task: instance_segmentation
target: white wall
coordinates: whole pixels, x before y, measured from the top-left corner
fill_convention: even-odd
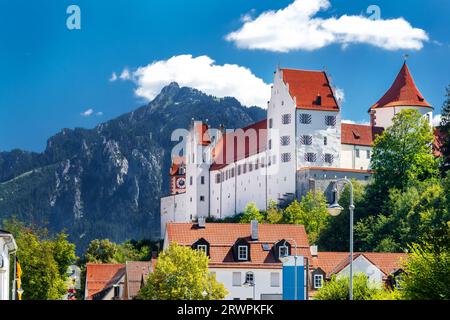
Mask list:
[[[341,168],[349,169],[364,170],[369,170],[370,166],[372,151],[372,147],[364,146],[352,145],[342,144],[341,155]],[[359,150],[359,157],[357,157],[357,150]],[[367,153],[367,152],[369,152],[369,158]]]
[[[271,99],[268,105],[267,115],[268,123],[268,151],[267,149],[268,160],[272,165],[268,168],[267,185],[267,201],[278,201],[284,194],[289,193],[295,194],[295,186],[296,158],[295,151],[296,139],[295,135],[296,119],[296,103],[290,95],[289,90],[282,78],[282,71],[277,69],[274,78],[274,83],[271,95]],[[280,139],[284,136],[290,137],[290,144],[287,146],[281,146]],[[281,160],[281,155],[288,152],[291,156],[291,161],[284,163]],[[283,124],[282,119],[283,115],[289,115],[292,121],[288,124]],[[274,124],[270,129],[270,120]],[[271,140],[271,148],[269,151],[269,143]]]
[[[0,240],[0,254],[3,258],[4,264],[3,268],[0,268],[0,300],[9,300],[10,294],[10,286],[9,279],[10,275],[9,271],[10,265],[10,257],[8,251],[8,249],[3,239],[1,237]]]
[[[387,107],[383,108],[375,109],[375,125],[377,126],[386,128],[392,126],[393,122],[392,121],[393,117],[401,111],[407,109],[411,109],[418,110],[420,114],[424,115],[428,114],[430,121],[430,125],[432,125],[432,121],[433,115],[432,109],[423,107],[411,106],[400,106],[396,107]]]
[[[282,295],[282,269],[252,269],[230,268],[209,268],[210,272],[215,273],[216,278],[219,282],[223,283],[229,293],[225,298],[225,300],[232,300],[238,298],[241,300],[253,299],[253,288],[251,287],[247,288],[242,285],[245,281],[245,276],[248,271],[253,272],[256,286],[255,289],[255,294],[256,300],[260,300],[262,294],[271,294]],[[240,272],[241,274],[241,286],[233,286],[233,272]],[[271,273],[275,273],[279,274],[279,287],[271,287]]]
[[[368,281],[374,285],[379,286],[383,286],[383,274],[381,270],[374,265],[368,260],[362,255],[353,260],[353,271],[355,275],[359,273],[365,273],[368,277]],[[338,273],[338,276],[349,276],[349,265]]]
[[[340,168],[341,138],[341,119],[340,112],[308,110],[304,110],[298,109],[296,118],[297,124],[297,131],[296,135],[297,139],[297,162],[298,168],[307,167],[325,167]],[[307,114],[311,115],[311,124],[300,124],[300,114]],[[336,116],[336,126],[327,126],[325,122],[325,116]],[[315,153],[317,156],[317,161],[312,163],[305,161],[305,153]],[[312,145],[302,145],[300,138],[304,135],[312,136]],[[324,154],[329,154],[333,155],[333,162],[331,164],[324,162]],[[327,145],[325,145],[325,137],[327,140]]]
[[[265,173],[266,167],[262,168],[261,164],[265,159],[265,153],[260,153],[238,161],[218,170],[210,172],[210,179],[211,183],[210,192],[210,215],[217,218],[223,218],[232,216],[243,212],[248,203],[255,202],[260,210],[266,210],[266,178]],[[225,179],[219,183],[216,183],[216,176],[218,173]],[[247,164],[247,170],[244,175],[243,166]],[[234,177],[231,176],[231,171],[234,167],[235,173]],[[241,175],[238,174],[238,167],[241,166]],[[249,170],[251,163],[253,166],[253,171]],[[258,169],[254,168],[258,160]],[[227,175],[228,170],[228,179],[226,179]]]
[[[165,233],[166,229],[166,224],[169,222],[191,222],[190,216],[186,214],[186,193],[173,195],[161,198],[161,206],[160,210],[161,222],[161,238],[164,238]]]

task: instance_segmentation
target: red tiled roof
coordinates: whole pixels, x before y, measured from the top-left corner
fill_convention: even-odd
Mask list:
[[[172,160],[172,164],[170,170],[170,175],[176,175],[180,167],[181,166],[186,164],[186,158],[184,157],[174,157]]]
[[[372,146],[375,139],[378,135],[381,135],[384,130],[382,127],[377,127],[366,125],[359,125],[355,124],[341,123],[341,143],[351,145]]]
[[[401,268],[403,261],[407,258],[407,254],[403,253],[376,253],[360,252],[358,253],[354,253],[353,260],[357,259],[358,257],[362,255],[378,268],[387,276],[396,270]],[[317,257],[314,257],[312,261],[312,266],[315,268],[320,268],[329,276],[336,274],[343,270],[349,263],[349,252],[319,252]]]
[[[224,134],[212,151],[212,155],[214,160],[210,170],[212,171],[219,170],[234,162],[244,159],[266,150],[267,128],[267,119],[263,120],[236,131]],[[255,133],[257,142],[252,141]],[[241,147],[243,145],[241,141],[245,141],[245,148]],[[234,148],[233,152],[230,152],[230,147]]]
[[[373,105],[369,111],[374,109],[387,107],[402,106],[417,106],[433,108],[424,98],[415,84],[408,67],[405,62],[391,87],[379,101]]]
[[[251,229],[250,224],[206,223],[206,228],[199,228],[198,225],[189,223],[169,223],[167,226],[167,234],[169,243],[177,243],[181,245],[190,246],[202,238],[206,240],[210,245],[210,267],[227,268],[237,267],[242,268],[281,268],[281,264],[273,255],[273,251],[264,251],[262,245],[269,244],[270,248],[279,241],[285,239],[292,244],[292,253],[294,253],[294,245],[289,239],[293,239],[297,242],[298,248],[298,254],[310,258],[309,244],[304,226],[300,225],[279,225],[259,224],[259,239],[256,241],[251,241]],[[235,262],[233,258],[232,248],[238,239],[246,239],[250,244],[250,262]]]
[[[140,262],[126,262],[126,275],[127,287],[128,291],[127,294],[127,298],[131,300],[136,297],[141,287],[142,280],[146,278],[151,271],[151,262],[147,261],[143,262],[139,261]]]
[[[283,77],[283,80],[289,88],[289,92],[292,98],[295,98],[296,104],[298,109],[318,110],[327,111],[339,111],[339,107],[335,98],[328,78],[325,72],[317,71],[311,71],[288,69],[281,69]],[[321,96],[321,104],[317,104],[317,97]]]
[[[442,147],[444,146],[445,140],[445,133],[441,130],[439,128],[435,128],[434,131],[433,151],[433,154],[437,157],[442,157]]]
[[[196,126],[196,132],[198,135],[198,140],[200,145],[206,146],[210,144],[211,142],[210,136],[209,136],[208,132],[209,128],[207,124],[201,123],[197,123]]]
[[[86,288],[88,296],[88,299],[92,299],[93,295],[100,292],[105,289],[117,282],[125,273],[125,264],[94,264],[88,263],[86,266]]]

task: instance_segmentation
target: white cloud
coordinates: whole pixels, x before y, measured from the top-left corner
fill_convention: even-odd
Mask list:
[[[440,126],[441,122],[441,116],[439,113],[438,115],[434,115],[432,121],[433,126],[436,126],[434,127]]]
[[[254,19],[247,18],[240,29],[227,35],[226,40],[233,42],[240,48],[249,49],[260,49],[278,52],[287,52],[295,50],[316,50],[332,44],[340,44],[345,47],[351,44],[362,43],[371,45],[388,50],[396,50],[403,49],[418,50],[422,48],[424,42],[429,40],[427,33],[421,29],[412,27],[410,23],[403,18],[374,20],[364,16],[344,15],[338,18],[334,17],[325,19],[314,16],[321,11],[325,11],[331,7],[329,0],[296,0],[284,9],[276,11],[266,11]]]
[[[192,87],[214,96],[220,97],[231,96],[236,98],[244,105],[251,106],[256,105],[265,108],[268,100],[270,99],[270,84],[266,84],[263,80],[254,75],[251,70],[245,67],[233,64],[217,65],[214,60],[207,56],[178,55],[166,60],[157,61],[145,66],[139,68],[133,72],[128,74],[128,78],[136,82],[137,86],[135,92],[137,96],[142,97],[150,101],[155,98],[162,88],[172,82],[176,82],[181,86],[185,86]]]
[[[334,89],[334,94],[340,106],[341,105],[345,102],[345,93],[343,89],[337,87],[335,88]]]
[[[340,122],[349,124],[366,125],[370,125],[370,122],[366,121],[360,121],[348,120],[344,119]]]
[[[96,116],[100,116],[103,115],[103,112],[97,111],[99,112],[95,112],[94,109],[90,108],[81,113],[81,116],[85,117],[89,117],[95,114]]]
[[[117,80],[118,78],[116,73],[114,72],[113,72],[109,80],[111,82],[113,82]]]
[[[131,74],[128,68],[125,68],[122,72],[119,77],[122,80],[130,80],[131,78]]]

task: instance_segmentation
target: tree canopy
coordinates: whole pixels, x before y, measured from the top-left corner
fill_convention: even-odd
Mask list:
[[[34,226],[30,227],[14,219],[3,222],[3,227],[13,233],[18,247],[17,257],[22,269],[22,289],[24,290],[22,298],[25,300],[56,300],[61,299],[67,292],[67,270],[70,265],[74,263],[76,259],[75,250],[75,245],[68,242],[66,234],[60,233],[53,237],[49,237],[46,229],[38,228]]]
[[[227,294],[225,287],[215,279],[215,275],[211,274],[208,270],[208,263],[209,259],[204,252],[175,244],[171,244],[167,249],[160,254],[155,269],[149,276],[146,284],[139,293],[138,298],[146,300],[222,300]]]

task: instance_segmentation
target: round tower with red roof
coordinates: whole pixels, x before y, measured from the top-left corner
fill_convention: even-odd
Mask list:
[[[392,119],[396,114],[405,109],[417,109],[421,115],[427,116],[431,125],[433,108],[425,99],[417,87],[405,61],[393,84],[380,100],[371,107],[369,111],[371,120],[371,125],[374,126],[386,128],[392,125]]]

